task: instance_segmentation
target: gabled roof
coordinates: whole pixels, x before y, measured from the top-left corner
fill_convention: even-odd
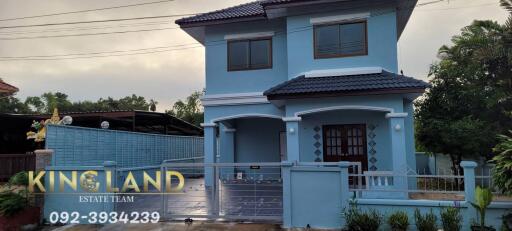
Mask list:
[[[176,19],[176,23],[182,26],[188,24],[192,24],[210,21],[245,18],[256,17],[265,18],[265,12],[262,4],[268,0],[264,0],[262,1],[257,1],[239,5],[219,10],[215,11],[184,18],[177,20]]]
[[[399,93],[422,93],[430,85],[423,81],[385,71],[382,71],[381,73],[322,77],[310,77],[300,76],[280,84],[264,92],[269,99],[277,99],[315,96],[342,95],[386,94]]]
[[[180,19],[174,22],[182,26],[196,24],[206,22],[220,21],[234,19],[242,19],[246,18],[257,19],[266,19],[265,7],[268,6],[284,5],[284,4],[304,2],[315,2],[315,0],[259,0],[239,5],[206,13],[200,14],[193,16]]]
[[[18,88],[6,83],[1,80],[0,81],[0,94],[12,94],[18,91],[19,90]]]

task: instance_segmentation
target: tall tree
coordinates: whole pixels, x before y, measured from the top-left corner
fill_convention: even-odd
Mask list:
[[[195,125],[198,126],[202,123],[204,119],[204,115],[203,108],[200,101],[200,98],[203,94],[203,92],[198,91],[191,93],[191,95],[187,97],[185,101],[179,100],[175,102],[172,109],[165,112],[169,114],[177,117]]]
[[[152,99],[151,99],[149,103],[150,107],[150,111],[155,112],[156,110],[156,106],[158,103],[158,102]]]
[[[0,113],[30,113],[31,111],[29,107],[18,99],[12,96],[8,96],[4,97],[0,97]]]
[[[431,79],[432,88],[427,91],[424,98],[416,102],[417,136],[418,142],[429,151],[451,155],[453,171],[460,171],[460,162],[463,157],[476,157],[481,156],[489,158],[492,153],[492,149],[497,143],[496,135],[510,127],[512,123],[510,112],[512,107],[510,82],[511,72],[511,56],[506,44],[506,25],[501,25],[492,21],[475,21],[470,25],[463,28],[460,35],[453,36],[451,46],[442,46],[439,51],[440,61],[432,65],[429,75]]]

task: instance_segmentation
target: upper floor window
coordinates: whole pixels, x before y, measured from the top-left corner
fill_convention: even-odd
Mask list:
[[[340,24],[319,25],[314,27],[314,52],[315,58],[325,58],[342,57],[363,55],[367,55],[367,25],[366,21],[354,21]]]
[[[265,38],[263,39],[256,39],[244,40],[228,41],[228,71],[250,70],[272,68],[272,38]]]

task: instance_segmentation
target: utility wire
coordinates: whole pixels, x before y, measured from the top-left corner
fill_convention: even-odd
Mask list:
[[[29,34],[57,32],[76,31],[92,30],[107,29],[121,27],[127,27],[148,26],[170,24],[171,24],[171,21],[151,21],[153,22],[132,23],[122,24],[107,26],[82,27],[74,27],[60,28],[44,30],[40,30],[18,31],[8,31],[0,32],[1,35],[25,34]]]
[[[126,54],[110,55],[93,56],[73,57],[61,57],[64,56],[71,56],[74,54],[62,55],[48,55],[44,57],[35,58],[29,57],[31,58],[17,57],[16,58],[10,57],[0,57],[0,62],[5,61],[33,61],[56,60],[84,59],[88,58],[109,57],[122,56],[142,54],[146,54],[166,52],[169,50],[162,50],[164,51],[159,51],[143,52]],[[293,30],[287,31],[284,30],[276,31],[275,36],[287,35],[304,31],[312,30],[313,26],[309,25],[305,26],[293,28]],[[225,39],[220,39],[218,40],[210,41],[207,43],[205,43],[204,46],[209,46],[224,45]],[[385,11],[378,13],[374,13],[370,16],[373,17],[394,13],[394,11]],[[203,47],[203,45],[199,43],[195,43],[191,44],[181,44],[183,46],[197,44],[197,47],[185,47],[178,50],[180,50],[196,48]],[[93,52],[96,53],[115,53],[116,51],[110,52]],[[86,52],[81,54],[86,55]],[[180,44],[174,46],[181,46]]]
[[[176,0],[161,0],[163,1],[158,1],[141,3],[128,5],[115,6],[109,7],[92,9],[75,11],[68,12],[64,12],[48,14],[40,15],[28,16],[13,18],[0,19],[0,21],[11,21],[25,19],[39,18],[42,17],[55,16],[71,14],[82,13],[88,12],[99,11],[115,9],[125,8],[139,6],[147,5],[156,4],[175,1]]]
[[[204,46],[196,46],[192,47],[188,47],[172,49],[160,50],[154,51],[140,52],[124,54],[103,55],[92,56],[76,57],[53,58],[48,59],[48,58],[39,59],[41,58],[18,59],[6,59],[4,60],[0,59],[0,62],[7,61],[34,61],[55,60],[62,60],[77,59],[81,59],[100,58],[107,57],[128,56],[145,54],[149,54],[167,52],[181,50],[196,48],[201,48]]]
[[[163,48],[166,47],[155,47],[153,48],[147,48],[131,50],[119,51],[96,52],[90,53],[66,54],[56,55],[34,56],[22,56],[14,57],[16,56],[6,57],[0,57],[0,62],[5,61],[44,60],[51,60],[74,59],[80,59],[102,57],[123,56],[130,55],[145,54],[165,52],[170,51],[170,50],[162,50],[145,52],[141,52],[126,54],[110,55],[96,56],[74,57],[67,57],[61,58],[64,56],[82,55],[95,54],[104,54],[120,52],[125,52],[154,49]],[[275,36],[279,36],[289,34],[310,30],[314,27],[310,25],[301,27],[293,28],[293,30],[287,31],[280,30],[275,33]],[[204,44],[206,46],[224,45],[225,39],[218,40],[210,41]],[[181,46],[192,45],[197,44],[197,47],[184,47],[177,50],[180,50],[198,48],[204,46],[199,43],[192,43],[188,44],[174,45],[177,46]],[[373,17],[387,14],[394,13],[394,11],[386,11],[384,12],[374,13],[369,17]],[[38,59],[34,59],[35,56]],[[175,50],[177,49],[170,49]]]
[[[149,19],[164,18],[181,17],[195,15],[198,13],[194,13],[192,14],[177,14],[173,15],[153,16],[138,17],[132,18],[128,18],[112,19],[104,20],[84,21],[66,22],[56,23],[38,24],[26,25],[4,26],[0,27],[0,29],[18,28],[37,27],[50,26],[65,25],[82,24],[99,23],[110,22],[125,21],[138,20]]]
[[[168,27],[170,28],[166,28],[146,29],[138,30],[120,31],[110,32],[90,33],[75,34],[59,35],[40,36],[24,37],[14,37],[10,38],[6,37],[0,37],[0,40],[24,40],[29,39],[50,38],[61,38],[65,37],[90,36],[98,35],[119,34],[129,33],[140,32],[159,31],[166,30],[170,30],[179,29],[179,27]]]
[[[142,51],[160,49],[179,47],[186,46],[194,45],[198,45],[200,43],[190,43],[186,44],[183,44],[167,46],[152,47],[139,49],[121,50],[110,51],[100,52],[78,53],[64,54],[48,55],[26,56],[8,56],[0,57],[0,59],[12,59],[33,58],[46,58],[73,56],[94,55],[104,54],[119,53],[131,52],[138,51]]]

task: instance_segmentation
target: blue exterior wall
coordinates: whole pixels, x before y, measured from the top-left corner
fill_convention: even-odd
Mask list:
[[[380,66],[391,72],[398,72],[397,55],[397,14],[393,7],[387,8],[373,8],[331,11],[323,13],[315,13],[315,9],[310,9],[312,14],[304,14],[308,10],[283,18],[205,26],[206,67],[206,95],[247,93],[262,92],[287,80],[298,76],[307,71],[314,70]],[[268,103],[245,105],[221,105],[205,107],[205,123],[213,123],[229,121],[228,127],[235,125],[236,132],[232,134],[223,133],[224,123],[218,129],[219,148],[215,148],[221,162],[242,162],[275,160],[269,157],[279,157],[267,153],[279,153],[279,133],[274,131],[286,130],[284,124],[290,129],[292,124],[268,120],[264,122],[254,119],[254,114],[277,117],[295,117],[295,113],[316,108],[351,105],[388,108],[390,112],[398,113],[405,112],[409,113],[404,125],[406,140],[407,163],[411,168],[415,169],[412,104],[404,101],[404,95],[380,95],[332,97],[309,99],[286,100],[281,107]],[[392,158],[379,158],[383,156],[391,157],[391,141],[389,133],[389,120],[384,118],[386,112],[370,111],[343,111],[304,116],[302,121],[297,124],[300,161],[318,161],[314,144],[315,127],[330,124],[362,123],[375,126],[375,146],[377,162],[373,165],[378,170],[392,170]],[[310,20],[314,18],[344,15],[359,13],[369,13],[367,20],[368,55],[361,56],[314,59],[314,28]],[[237,71],[227,72],[227,42],[225,35],[247,34],[245,33],[274,32],[272,40],[272,63],[272,69]],[[270,142],[268,136],[271,132],[274,139]],[[262,131],[268,130],[263,136],[258,129]],[[288,156],[296,154],[288,152]],[[249,119],[238,120],[245,117]],[[268,145],[258,145],[264,143]]]
[[[391,156],[389,133],[389,124],[383,112],[375,112],[352,110],[344,110],[342,111],[334,111],[304,116],[300,124],[301,127],[300,132],[300,160],[307,162],[314,162],[316,157],[315,152],[317,149],[314,145],[317,141],[314,137],[316,133],[314,129],[318,126],[320,129],[324,125],[347,124],[365,124],[367,129],[366,132],[367,136],[369,133],[369,125],[373,125],[376,127],[374,132],[376,136],[373,140],[376,142],[375,149],[377,153],[375,155],[377,161],[374,166],[380,171],[387,171],[392,170],[392,163],[389,157]],[[319,142],[323,145],[323,133],[319,132],[320,137]],[[319,149],[322,152],[319,156],[323,162],[323,147],[322,145]],[[371,158],[370,153],[367,150],[368,156],[368,161]],[[367,146],[369,142],[371,140],[367,137]],[[366,148],[370,151],[370,145]],[[368,165],[370,168],[371,164]]]
[[[339,97],[317,98],[313,98],[296,100],[292,100],[286,101],[286,116],[291,117],[295,116],[295,113],[309,110],[328,107],[343,106],[353,105],[358,106],[364,106],[377,107],[388,108],[396,112],[403,112],[403,106],[402,95],[370,95],[366,96],[355,96]]]
[[[280,162],[279,143],[279,132],[286,130],[283,121],[275,119],[255,118],[249,118],[247,119],[241,119],[236,121],[235,144],[235,162],[239,163],[248,162]]]
[[[406,143],[407,162],[409,167],[413,169],[412,170],[416,171],[416,155],[414,135],[414,113],[413,102],[409,100],[404,100],[404,112],[408,113],[408,115],[406,119],[405,117],[404,123],[405,127],[404,127]]]
[[[207,27],[206,32],[205,53],[206,51],[206,95],[249,92],[262,92],[286,80],[287,76],[286,35],[286,21],[283,19],[278,20],[229,24]],[[271,69],[267,69],[244,71],[227,71],[227,42],[224,38],[225,35],[261,32],[268,32],[272,30],[275,34],[272,40],[273,49],[272,50],[272,57],[273,64]]]
[[[320,14],[293,16],[287,18],[288,43],[288,78],[293,78],[298,76],[303,72],[320,69],[332,69],[358,67],[380,66],[392,72],[397,72],[397,45],[396,14],[394,10],[390,9],[372,10],[371,15],[367,20],[368,44],[368,56],[362,56],[322,59],[314,59],[313,38],[313,29],[310,20],[311,18],[346,14],[357,13],[361,13],[361,11],[346,11],[332,12]]]
[[[205,44],[206,58],[206,95],[219,94],[257,92],[262,92],[288,79],[296,77],[307,71],[322,69],[331,69],[357,67],[380,66],[392,72],[397,72],[397,49],[396,12],[392,9],[384,9],[380,10],[371,10],[371,16],[367,19],[368,35],[368,55],[364,56],[322,59],[314,59],[313,50],[313,27],[310,22],[310,18],[356,13],[360,12],[347,11],[331,12],[330,13],[293,16],[282,19],[211,26],[206,28]],[[269,32],[274,32],[272,43],[273,64],[271,69],[240,71],[227,72],[227,42],[224,38],[225,35],[261,32]]]

